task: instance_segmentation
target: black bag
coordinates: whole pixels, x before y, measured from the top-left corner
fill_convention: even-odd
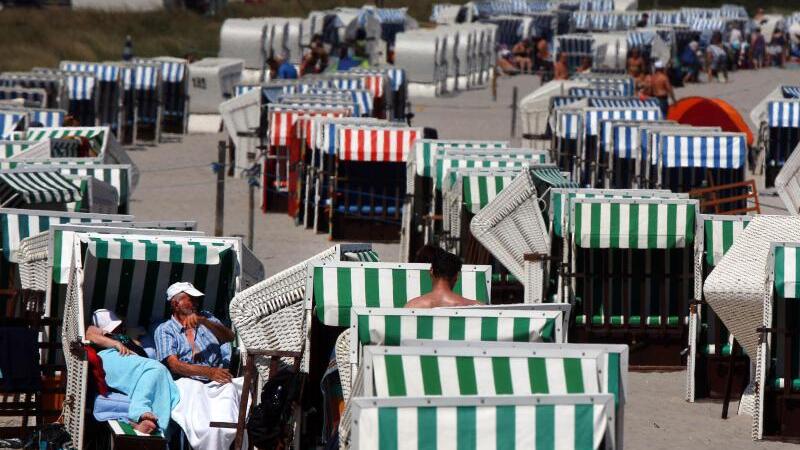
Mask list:
[[[24,446],[24,450],[39,450],[43,449],[50,450],[59,450],[65,448],[65,444],[72,440],[69,434],[65,429],[64,425],[57,423],[44,425],[41,429],[36,430],[33,435]],[[41,446],[43,442],[45,445]]]
[[[280,370],[268,380],[262,391],[260,402],[251,413],[247,423],[247,429],[250,442],[259,449],[270,450],[283,448],[290,435],[293,406],[299,398],[301,379],[300,375],[288,367]]]

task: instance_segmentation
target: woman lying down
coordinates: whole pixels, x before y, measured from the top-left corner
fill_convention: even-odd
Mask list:
[[[127,395],[129,399],[128,418],[132,423],[133,428],[142,433],[149,434],[159,429],[163,431],[168,426],[172,409],[179,403],[179,391],[168,369],[158,361],[148,358],[143,348],[126,334],[124,324],[112,311],[101,309],[93,313],[93,324],[87,328],[86,337],[98,351],[105,374],[105,379],[107,386]]]

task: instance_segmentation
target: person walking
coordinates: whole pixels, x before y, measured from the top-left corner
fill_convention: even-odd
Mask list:
[[[132,38],[130,35],[126,35],[125,42],[122,53],[122,59],[125,61],[130,61],[134,58]]]

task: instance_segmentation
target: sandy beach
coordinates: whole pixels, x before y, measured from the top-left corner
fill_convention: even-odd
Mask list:
[[[666,373],[629,373],[629,400],[625,412],[625,447],[632,449],[667,449],[724,448],[730,450],[756,448],[764,449],[797,448],[793,445],[773,442],[752,442],[751,437],[751,417],[735,415],[736,405],[732,405],[733,418],[720,420],[722,403],[706,402],[691,404],[684,401],[685,371]],[[130,150],[129,154],[141,171],[140,184],[133,197],[132,211],[138,219],[196,219],[201,230],[213,232],[215,185],[210,163],[216,160],[218,142],[224,134],[184,136],[181,142]],[[538,87],[538,79],[531,77],[500,78],[497,99],[493,102],[490,89],[465,92],[453,97],[413,99],[414,125],[438,128],[440,138],[487,139],[510,139],[511,98],[513,86],[517,86],[520,99]],[[270,275],[311,256],[333,244],[326,235],[317,235],[299,227],[285,214],[256,213],[254,250]],[[742,71],[732,74],[730,82],[692,85],[678,90],[678,97],[697,95],[721,97],[735,107],[749,122],[749,112],[759,101],[779,84],[800,84],[800,71],[770,69],[758,71]],[[224,231],[228,235],[245,235],[247,227],[247,185],[242,179],[227,178]],[[397,244],[376,244],[375,248],[384,261],[396,261],[399,249]],[[763,195],[762,200],[763,213],[785,213],[777,196]]]

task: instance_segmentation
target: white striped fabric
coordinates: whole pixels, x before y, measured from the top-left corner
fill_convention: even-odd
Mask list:
[[[25,203],[29,204],[48,203],[67,203],[77,201],[81,199],[80,189],[69,179],[54,171],[25,171],[12,170],[8,171],[0,171],[0,181],[21,196]],[[11,200],[5,197],[4,201]]]
[[[768,127],[787,128],[800,128],[800,100],[781,100],[768,102],[767,108],[768,114]]]
[[[23,111],[4,111],[0,110],[0,139],[10,139],[11,135],[21,122],[27,118],[27,113]]]
[[[638,125],[620,124],[616,124],[611,127],[610,139],[613,144],[605,148],[611,149],[615,157],[629,159],[640,159],[642,156],[640,149],[640,134]]]
[[[120,67],[114,64],[63,61],[60,65],[61,70],[72,72],[78,72],[89,73],[95,76],[98,82],[116,82],[119,80],[120,72]]]
[[[466,157],[460,156],[448,156],[440,159],[437,164],[441,168],[436,170],[435,184],[436,190],[443,190],[447,185],[446,180],[451,177],[452,171],[456,169],[476,169],[483,168],[487,169],[496,168],[500,169],[505,168],[519,168],[547,161],[542,161],[537,158],[515,158],[493,157],[489,156],[481,157]],[[449,181],[456,181],[452,179]]]
[[[415,398],[403,399],[379,398],[353,398],[353,450],[396,450],[525,449],[592,450],[600,447],[613,416],[613,395],[598,394],[591,396],[585,395],[563,396],[531,396],[524,399],[514,396],[506,396],[490,398],[472,397]]]
[[[295,120],[299,112],[295,111],[271,110],[269,116],[269,141],[271,146],[284,146],[288,145],[289,140],[294,134],[292,133]]]
[[[341,160],[356,161],[405,162],[415,140],[422,135],[422,130],[418,128],[374,127],[369,127],[353,125],[344,125],[337,128],[337,142],[338,146],[337,153]]]
[[[487,205],[507,186],[516,178],[512,176],[476,175],[468,175],[463,178],[462,185],[462,201],[467,210],[474,214],[476,214]]]
[[[157,67],[149,65],[137,65],[134,67],[133,80],[133,86],[135,90],[152,90],[157,88],[159,80],[159,72]]]
[[[557,111],[557,130],[556,135],[561,138],[566,139],[577,139],[579,136],[580,119],[581,117],[579,112],[575,111]]]
[[[31,118],[31,122],[37,122],[46,127],[62,127],[66,113],[64,110],[40,109],[31,109],[30,112]]]
[[[260,86],[256,85],[237,85],[235,86],[234,87],[234,97],[237,97],[244,94],[249,92],[260,88]]]
[[[78,101],[89,100],[93,98],[94,89],[96,80],[94,76],[82,74],[72,74],[67,76],[67,91],[69,99]]]
[[[219,264],[221,254],[230,250],[233,246],[228,243],[201,241],[175,237],[104,235],[92,233],[81,234],[81,241],[87,244],[89,250],[96,258],[167,262],[172,263],[213,265]]]
[[[459,141],[428,139],[417,139],[414,144],[415,160],[417,175],[425,177],[431,177],[436,155],[436,150],[449,148],[472,149],[488,149],[486,148],[500,149],[508,147],[508,142],[504,141],[475,141],[467,140]]]
[[[711,267],[716,266],[719,261],[732,245],[751,220],[751,216],[716,215],[716,216],[703,215],[701,218],[705,233],[704,240],[707,264]]]
[[[622,109],[612,109],[590,109],[586,111],[584,128],[586,136],[597,136],[599,132],[599,123],[601,120],[614,119],[636,120],[649,121],[661,120],[663,117],[660,109],[656,108]]]
[[[783,97],[789,99],[800,99],[800,86],[781,86]]]
[[[2,234],[3,254],[6,260],[16,263],[17,257],[16,251],[21,240],[49,230],[51,225],[58,224],[72,224],[110,222],[127,222],[132,220],[132,216],[122,215],[111,215],[80,213],[73,213],[50,211],[41,211],[18,209],[0,209],[0,233]],[[66,280],[66,272],[62,278]]]
[[[429,265],[423,264],[355,263],[340,262],[334,265],[317,266],[309,266],[310,281],[313,289],[308,289],[306,295],[312,303],[317,316],[323,324],[334,326],[348,326],[350,321],[350,309],[354,306],[385,307],[402,307],[410,300],[429,291],[431,287]],[[454,289],[465,297],[488,303],[490,299],[491,270],[489,266],[464,266]]]
[[[183,82],[186,66],[186,62],[166,61],[161,61],[161,75],[162,81],[172,83],[179,83]]]
[[[773,251],[774,255],[774,285],[778,295],[782,298],[791,299],[795,299],[800,298],[800,259],[800,252],[796,245],[774,245]]]
[[[701,136],[680,133],[662,132],[660,138],[660,152],[658,160],[652,160],[650,164],[659,164],[665,167],[694,167],[720,169],[738,169],[743,167],[747,151],[747,139],[744,133],[733,135],[716,135],[712,134]]]
[[[638,199],[634,200],[614,199],[572,199],[572,229],[575,245],[584,248],[614,248],[651,249],[680,248],[690,246],[694,239],[695,221],[697,202],[688,200],[669,200],[665,199],[651,200]]]

